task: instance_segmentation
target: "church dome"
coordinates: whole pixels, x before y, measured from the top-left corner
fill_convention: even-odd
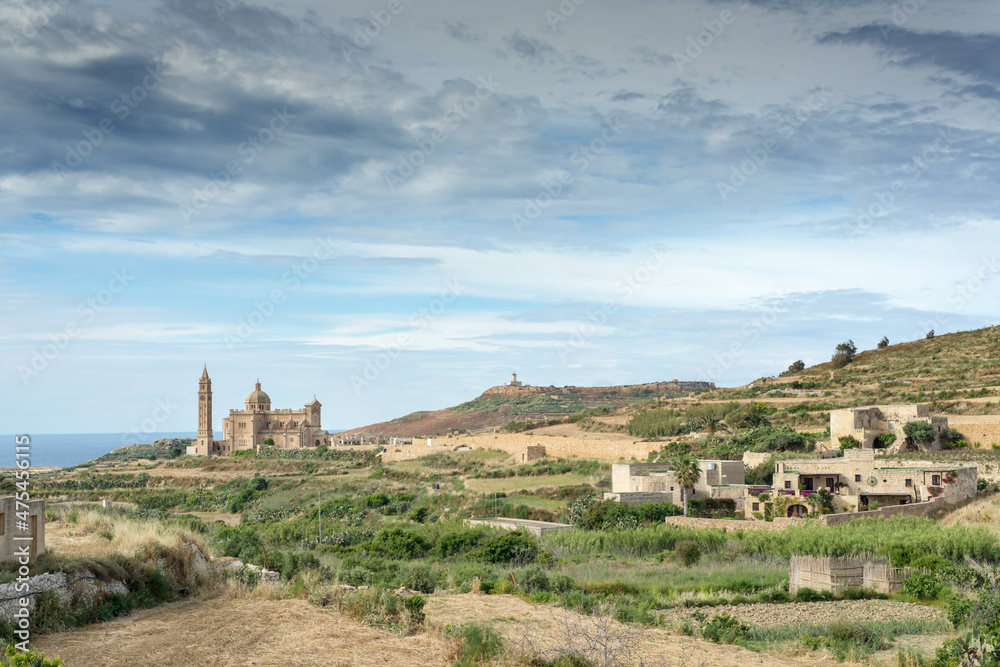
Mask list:
[[[246,399],[246,404],[270,404],[270,398],[261,388],[261,384],[258,380],[255,385],[255,390],[248,395]]]

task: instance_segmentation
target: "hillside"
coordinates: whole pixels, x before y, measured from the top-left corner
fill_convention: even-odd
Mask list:
[[[769,420],[802,431],[820,431],[828,425],[830,409],[877,404],[929,403],[933,414],[946,414],[958,425],[972,416],[994,415],[977,421],[990,421],[1000,414],[1000,326],[891,345],[881,349],[859,350],[850,364],[836,370],[831,362],[820,363],[793,374],[765,377],[743,386],[718,389],[710,383],[665,382],[613,387],[493,387],[474,400],[443,410],[413,413],[396,420],[353,429],[346,434],[381,437],[434,435],[463,430],[476,432],[502,427],[512,421],[545,422],[603,406],[621,411],[596,418],[596,430],[620,432],[640,404],[655,400],[660,407],[676,410],[680,419],[695,404],[761,401],[778,410]],[[586,437],[586,433],[573,424],[534,429],[534,433]]]
[[[166,459],[179,455],[177,451],[183,452],[185,448],[195,442],[190,438],[170,438],[166,439],[159,439],[152,443],[138,443],[117,448],[93,461],[95,463],[124,462],[143,459]]]
[[[1000,406],[995,398],[1000,384],[1000,327],[991,327],[887,346],[882,349],[859,350],[852,362],[837,370],[831,362],[815,365],[794,374],[760,379],[743,387],[721,389],[711,392],[711,399],[725,400],[753,398],[821,402],[843,407],[876,404],[931,403],[931,412],[946,414],[1000,414]]]
[[[547,387],[525,386],[517,387],[505,385],[490,388],[474,400],[441,410],[415,413],[387,422],[360,427],[347,431],[343,435],[365,435],[379,437],[436,435],[458,430],[479,431],[502,427],[511,421],[540,421],[563,418],[578,412],[600,408],[618,409],[630,405],[656,399],[669,399],[714,389],[714,383],[674,381],[607,387]]]

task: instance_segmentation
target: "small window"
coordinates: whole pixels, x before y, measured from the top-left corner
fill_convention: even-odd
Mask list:
[[[6,521],[6,517],[5,513],[0,513],[0,535],[4,535],[5,533]]]
[[[758,502],[756,502],[752,504],[752,511],[759,511],[760,507],[760,503]]]
[[[784,488],[786,489],[790,489],[791,487],[791,482],[786,480],[784,483]]]
[[[932,475],[932,485],[935,486],[939,486],[941,483],[941,476],[939,475]]]
[[[854,477],[854,481],[857,482],[861,482],[862,478],[862,476],[858,474],[857,473]]]
[[[674,487],[670,487],[670,491],[672,492],[674,491]]]
[[[912,479],[905,479],[905,486],[907,487],[911,487],[912,485]]]

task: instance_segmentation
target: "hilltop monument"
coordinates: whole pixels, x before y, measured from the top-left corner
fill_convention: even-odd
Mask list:
[[[246,397],[244,410],[230,410],[229,415],[223,419],[223,440],[214,440],[212,425],[212,387],[206,364],[199,382],[199,413],[198,434],[195,454],[204,456],[227,455],[233,451],[254,449],[260,446],[265,438],[271,438],[275,446],[281,448],[303,448],[330,444],[330,434],[321,428],[321,404],[315,398],[302,409],[271,409],[271,398],[263,391],[259,379],[255,385],[255,389]]]

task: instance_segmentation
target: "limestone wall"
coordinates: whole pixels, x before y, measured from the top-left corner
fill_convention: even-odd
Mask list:
[[[972,422],[966,422],[962,421],[953,425],[963,434],[965,440],[972,444],[977,442],[987,447],[996,444],[1000,444],[1000,423]]]
[[[791,526],[808,524],[809,520],[790,518],[776,518],[773,522],[759,521],[748,521],[729,519],[714,519],[675,516],[666,518],[665,522],[669,525],[674,525],[698,529],[715,528],[727,531],[732,530],[783,530]]]
[[[873,511],[840,513],[825,515],[819,518],[820,522],[828,526],[843,524],[856,519],[901,516],[925,516],[947,503],[943,498],[935,498],[927,502],[913,503],[902,505],[886,506]]]
[[[68,605],[75,602],[90,606],[102,598],[104,593],[118,593],[125,594],[129,592],[123,582],[115,580],[109,583],[102,582],[92,575],[77,575],[70,580],[64,572],[42,574],[29,578],[24,583],[15,582],[0,585],[0,617],[11,620],[21,608],[19,601],[22,597],[27,597],[29,611],[34,609],[36,595],[46,591],[54,591],[62,605]],[[16,589],[27,582],[28,590]]]
[[[488,435],[458,436],[451,438],[433,438],[433,446],[427,446],[427,439],[414,438],[413,445],[387,446],[382,456],[384,462],[411,460],[432,454],[449,452],[462,445],[477,449],[490,449],[502,451],[520,459],[528,446],[544,446],[546,455],[557,458],[574,457],[614,460],[646,460],[650,452],[659,450],[661,443],[606,439],[583,440],[569,437],[511,434],[492,434]]]

